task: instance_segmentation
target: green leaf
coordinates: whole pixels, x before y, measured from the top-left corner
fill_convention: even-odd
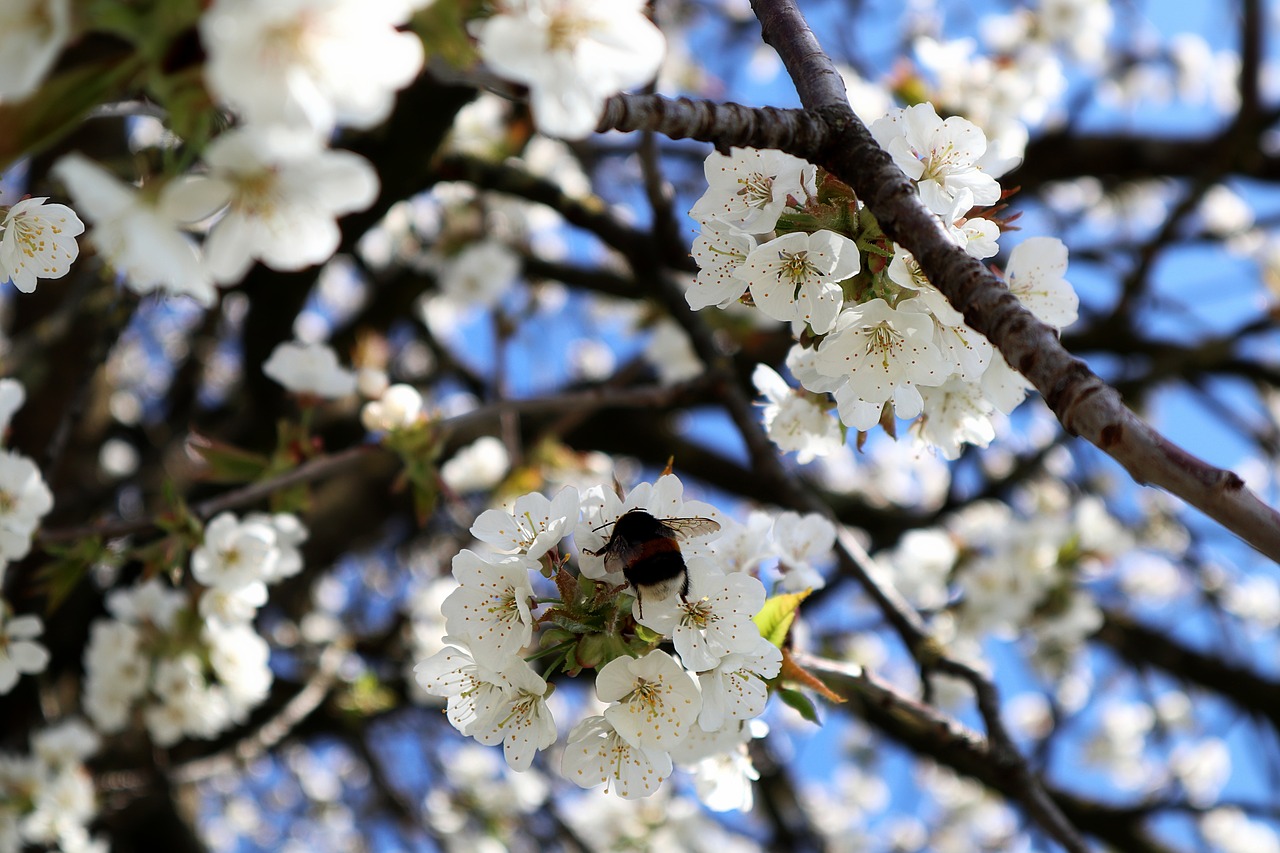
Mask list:
[[[801,691],[790,688],[779,688],[777,692],[783,702],[800,713],[803,718],[817,725],[821,725],[814,703]]]
[[[220,483],[246,483],[255,481],[261,478],[271,464],[271,460],[265,455],[249,451],[196,434],[189,443],[189,447],[209,466],[203,477],[208,481]]]
[[[37,570],[38,589],[46,596],[45,616],[49,615],[58,609],[93,566],[102,558],[106,551],[101,540],[95,537],[78,542],[70,547],[59,551],[56,555],[56,559]]]
[[[810,595],[811,589],[798,593],[791,593],[773,596],[766,601],[760,612],[755,615],[754,620],[762,636],[778,648],[782,648],[801,602]]]

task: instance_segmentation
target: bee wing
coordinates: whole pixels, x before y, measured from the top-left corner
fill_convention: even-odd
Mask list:
[[[672,538],[682,540],[695,536],[706,535],[720,530],[720,524],[712,519],[696,517],[662,519],[661,524],[670,534]]]

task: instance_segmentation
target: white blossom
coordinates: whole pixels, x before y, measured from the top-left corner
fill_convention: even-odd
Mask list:
[[[269,665],[270,649],[265,639],[256,632],[249,622],[229,623],[209,622],[202,628],[202,638],[208,647],[210,667],[224,688],[232,718],[242,720],[249,710],[263,701],[268,695],[273,678]]]
[[[80,154],[72,153],[60,158],[50,171],[66,185],[76,206],[95,226],[88,237],[112,267],[123,276],[127,287],[141,294],[161,290],[169,294],[190,296],[203,306],[210,306],[216,298],[210,274],[192,238],[181,230],[183,219],[170,201],[172,183],[157,193],[143,193],[123,182]]]
[[[385,388],[378,399],[366,403],[361,412],[361,423],[370,431],[390,432],[411,427],[418,423],[423,413],[424,402],[422,396],[413,386],[405,384],[395,384]]]
[[[429,658],[417,664],[414,669],[416,681],[427,694],[446,697],[446,715],[452,725],[463,734],[470,735],[491,727],[504,706],[508,683],[499,672],[476,661],[464,642],[446,636],[444,648]]]
[[[460,585],[444,601],[442,608],[450,634],[466,640],[469,646],[489,668],[502,669],[506,659],[518,653],[532,639],[533,621],[529,603],[534,594],[528,573],[538,567],[537,561],[523,555],[508,557],[492,562],[469,550],[463,550],[452,559],[452,570]]]
[[[500,304],[520,274],[522,264],[518,254],[503,240],[488,238],[469,244],[445,264],[439,275],[439,289],[444,296],[461,305],[493,308]]]
[[[459,492],[482,491],[497,485],[508,470],[510,462],[506,447],[500,439],[492,436],[483,436],[471,444],[458,450],[440,469],[441,479],[452,489]]]
[[[497,74],[529,86],[534,117],[540,132],[568,139],[583,138],[594,131],[607,98],[623,90],[648,82],[657,73],[665,47],[665,37],[643,14],[643,0],[611,0],[607,5],[587,0],[527,0],[500,5],[496,14],[486,19],[477,30],[479,54]]]
[[[690,557],[686,560],[691,588],[686,600],[674,595],[648,603],[647,611],[637,621],[655,631],[672,638],[675,648],[685,666],[696,672],[714,668],[727,653],[752,651],[761,634],[752,619],[764,605],[765,589],[759,580],[744,572],[722,574],[712,561],[704,557]]]
[[[940,385],[951,372],[934,343],[934,319],[910,298],[892,309],[883,299],[878,298],[844,311],[833,332],[819,345],[815,364],[819,372],[828,376],[847,376],[847,382],[835,391],[840,417],[846,424],[860,430],[868,430],[879,421],[883,404],[892,401],[898,417],[913,418],[921,412],[924,403],[916,385]]]
[[[1,378],[0,383],[0,440],[2,440],[9,427],[13,417],[26,401],[25,387],[19,381],[9,378]]]
[[[415,4],[404,0],[275,0],[266,4],[252,0],[216,0],[200,19],[200,40],[209,54],[204,73],[210,90],[252,122],[308,127],[325,134],[338,123],[368,129],[388,117],[396,90],[408,84],[422,68],[423,48],[418,36],[395,29],[406,22]]]
[[[645,346],[644,357],[657,371],[659,382],[664,385],[670,385],[692,379],[702,374],[704,370],[703,364],[697,355],[687,334],[674,320],[664,318],[654,325],[653,332]]]
[[[621,657],[609,662],[597,673],[596,692],[600,700],[610,704],[603,716],[628,743],[643,749],[668,750],[681,740],[695,721],[700,709],[700,697],[696,678],[664,651],[654,650],[639,658]]]
[[[699,236],[694,240],[691,253],[699,268],[693,284],[686,292],[686,300],[692,309],[697,310],[713,305],[723,309],[737,301],[746,292],[747,282],[740,274],[746,259],[757,246],[755,238],[735,227],[715,220],[703,222]]]
[[[71,34],[71,5],[69,0],[9,0],[0,7],[0,101],[17,101],[33,93],[44,79],[61,53]]]
[[[173,630],[177,614],[188,607],[188,597],[185,592],[171,588],[158,576],[143,583],[124,589],[113,590],[107,597],[107,608],[116,619],[136,625],[150,624],[165,632]]]
[[[263,366],[263,372],[290,391],[300,394],[311,394],[322,398],[333,399],[343,397],[354,392],[356,383],[354,372],[340,365],[335,352],[325,344],[285,342],[278,345]]]
[[[1069,325],[1077,319],[1079,300],[1074,290],[1064,277],[1067,266],[1067,247],[1059,239],[1051,237],[1031,237],[1012,249],[1006,273],[1006,281],[1010,290],[1041,321],[1059,328]]]
[[[302,559],[297,547],[306,538],[306,532],[293,516],[286,514],[272,515],[253,513],[240,520],[232,513],[224,511],[206,525],[203,543],[193,551],[191,561],[192,576],[203,585],[229,591],[235,591],[254,584],[271,583],[296,574],[302,567]]]
[[[52,509],[53,497],[34,462],[15,451],[0,451],[0,560],[14,561],[24,558],[30,551],[31,539],[42,518]]]
[[[779,675],[782,659],[781,650],[758,634],[753,648],[746,652],[735,652],[725,655],[713,669],[698,674],[703,703],[697,722],[704,731],[718,731],[731,721],[745,720],[760,716],[768,701],[768,691],[765,681]]]
[[[516,657],[511,664],[501,671],[506,684],[506,689],[493,714],[486,719],[487,725],[477,725],[470,733],[481,743],[488,745],[503,744],[505,759],[514,770],[528,770],[536,752],[549,747],[556,741],[557,731],[554,720],[547,706],[548,684],[524,661]]]
[[[815,589],[825,586],[825,581],[813,563],[829,559],[836,539],[836,531],[834,525],[824,517],[815,513],[803,515],[789,511],[778,514],[773,527],[773,539],[779,555],[780,567],[784,572],[781,584],[782,589],[793,592],[811,588]]]
[[[813,233],[793,232],[758,246],[747,258],[739,274],[747,281],[755,305],[765,314],[774,319],[793,323],[795,327],[811,326],[815,334],[824,334],[833,328],[845,300],[840,283],[860,271],[860,256],[857,245],[849,238],[831,231],[820,230]]]
[[[368,161],[352,152],[328,150],[312,132],[281,127],[251,125],[230,130],[215,138],[203,155],[209,169],[206,175],[192,176],[175,184],[169,196],[172,203],[190,211],[193,220],[225,208],[204,243],[205,260],[214,280],[225,285],[242,279],[256,258],[273,269],[295,271],[328,260],[338,247],[341,235],[335,217],[368,207],[378,195],[378,177]]]
[[[471,529],[472,536],[502,551],[509,553],[520,552],[533,559],[539,559],[571,531],[571,525],[578,522],[580,496],[575,488],[566,485],[551,501],[538,492],[522,496],[516,500],[511,513],[496,509],[487,510],[478,517]]]
[[[601,784],[625,800],[652,795],[671,773],[672,765],[670,754],[659,749],[637,747],[619,733],[605,716],[591,716],[579,723],[569,734],[562,758],[562,776],[586,789]]]
[[[844,444],[844,437],[837,421],[828,412],[829,404],[822,404],[787,385],[780,375],[767,365],[758,364],[751,377],[757,389],[767,400],[763,407],[762,420],[769,438],[784,452],[797,451],[797,463],[805,464],[820,456],[827,456]]]
[[[981,386],[956,375],[940,386],[919,388],[923,401],[923,417],[913,426],[922,441],[938,450],[942,457],[949,460],[957,459],[963,446],[967,444],[986,448],[995,437],[995,428],[991,418],[995,409],[985,397]]]
[[[712,546],[716,561],[727,572],[751,572],[762,562],[777,555],[770,538],[774,519],[767,513],[759,510],[754,510],[749,513],[745,524],[727,520],[723,522],[720,535]]]
[[[23,199],[12,206],[0,222],[0,281],[9,278],[18,290],[25,293],[33,293],[38,278],[56,279],[65,275],[78,256],[79,248],[75,237],[84,232],[84,224],[70,207],[60,204],[46,204],[47,197]]]
[[[40,617],[33,615],[13,616],[6,603],[0,600],[0,694],[9,693],[22,674],[37,674],[45,669],[50,659],[48,649],[36,640],[43,632],[43,624]]]
[[[770,149],[732,148],[728,156],[715,152],[709,154],[703,165],[708,188],[690,210],[690,216],[702,223],[716,220],[754,234],[773,231],[782,212],[792,203],[803,204],[816,193],[816,167],[794,156]]]
[[[896,164],[911,178],[917,181],[922,200],[935,213],[941,215],[950,213],[957,195],[964,188],[973,193],[973,204],[980,206],[993,205],[1000,199],[1000,186],[993,177],[980,169],[978,163],[987,148],[986,136],[979,127],[958,115],[942,120],[931,103],[922,103],[896,111],[875,122],[870,129],[877,142],[892,155]]]

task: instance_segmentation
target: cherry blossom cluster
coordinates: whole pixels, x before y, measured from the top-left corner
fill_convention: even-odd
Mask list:
[[[240,117],[241,123],[215,137],[203,150],[203,167],[175,178],[149,181],[140,190],[79,153],[68,154],[53,169],[94,227],[89,239],[133,291],[188,295],[203,305],[213,304],[216,286],[237,283],[257,260],[276,270],[298,270],[327,261],[339,246],[340,232],[335,218],[370,206],[380,186],[372,164],[352,152],[328,149],[327,141],[336,127],[371,128],[388,117],[396,90],[408,84],[421,70],[424,48],[416,35],[398,30],[420,4],[403,0],[306,0],[285,4],[263,4],[246,0],[215,0],[199,17],[200,40],[207,55],[203,81],[218,106]],[[208,232],[201,244],[191,236],[192,229]]]
[[[24,755],[0,754],[0,850],[48,849],[69,853],[107,853],[107,841],[91,838],[88,827],[97,817],[98,807],[93,780],[83,763],[99,749],[99,737],[83,722],[73,719],[55,724],[34,733],[31,739],[31,753]]]
[[[584,669],[596,669],[595,691],[603,712],[583,719],[569,732],[562,754],[561,773],[585,789],[599,785],[626,799],[652,795],[677,765],[691,770],[714,808],[741,808],[748,804],[754,771],[744,748],[754,732],[748,723],[763,712],[768,698],[767,682],[781,671],[781,651],[761,635],[752,618],[765,604],[765,586],[748,571],[733,571],[710,547],[710,535],[690,538],[681,548],[690,575],[688,596],[645,597],[642,610],[632,595],[621,594],[627,580],[595,553],[606,544],[609,527],[628,510],[643,509],[657,518],[705,518],[732,525],[707,503],[684,499],[680,479],[669,474],[635,487],[625,498],[597,486],[581,493],[569,486],[550,499],[536,493],[517,498],[509,512],[493,508],[480,515],[470,532],[505,555],[461,551],[451,564],[457,585],[441,603],[446,633],[444,648],[416,666],[417,683],[429,694],[445,697],[447,718],[461,732],[491,746],[502,742],[508,764],[519,771],[530,767],[536,752],[554,745],[559,734],[546,700],[552,688],[545,678],[558,669],[575,676]],[[568,574],[559,544],[572,533],[580,575]],[[539,574],[554,579],[560,599],[538,598],[533,581]],[[540,675],[528,661],[547,659],[550,667]],[[538,629],[540,650],[530,654]],[[552,605],[537,615],[540,602]]]
[[[153,742],[168,747],[185,736],[211,738],[246,719],[249,712],[266,697],[272,681],[268,645],[252,626],[253,618],[267,599],[267,586],[300,572],[303,562],[298,547],[308,535],[295,516],[252,513],[242,519],[226,512],[211,519],[205,530],[203,543],[191,553],[190,575],[200,586],[195,597],[156,578],[109,594],[106,604],[113,618],[94,621],[85,655],[85,710],[96,727],[104,733],[120,732],[130,724],[133,709],[138,706]]]
[[[1080,581],[1096,577],[1133,544],[1132,537],[1097,498],[1084,498],[1073,504],[1058,490],[1046,487],[1033,492],[1034,507],[1023,516],[1002,502],[988,501],[971,504],[949,518],[943,527],[910,531],[881,562],[891,571],[888,580],[915,606],[931,617],[938,637],[979,658],[982,638],[992,636],[1015,640],[1034,624],[1037,663],[1058,672],[1102,624],[1102,612]]]
[[[830,453],[843,443],[843,433],[826,415],[833,397],[842,425],[865,432],[890,417],[914,420],[917,437],[949,460],[957,457],[963,443],[985,446],[993,439],[996,413],[1008,413],[1022,401],[1029,386],[928,280],[909,253],[891,243],[848,188],[801,160],[781,152],[734,148],[728,156],[713,151],[704,163],[708,188],[689,213],[703,225],[692,249],[700,270],[686,296],[692,309],[746,302],[772,319],[789,323],[798,341],[785,362],[801,387],[793,390],[771,369],[758,370],[754,380],[766,398],[765,423],[771,437],[782,449],[797,451],[802,461]],[[958,245],[980,260],[998,252],[999,223],[982,215],[1000,202],[1002,190],[984,161],[988,151],[984,132],[963,117],[940,118],[929,103],[894,111],[871,126],[872,134],[916,185],[922,199]],[[1075,321],[1078,299],[1065,278],[1066,248],[1058,239],[1035,237],[1014,247],[1004,277],[1009,288],[1040,320],[1060,328]]]

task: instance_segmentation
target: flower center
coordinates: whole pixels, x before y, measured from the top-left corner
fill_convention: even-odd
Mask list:
[[[774,178],[757,172],[752,172],[748,176],[739,178],[738,182],[741,186],[736,194],[744,197],[749,207],[762,208],[773,201],[773,186]]]
[[[681,618],[681,624],[699,629],[705,629],[711,624],[719,620],[719,616],[714,613],[707,597],[698,600],[682,603],[683,614]]]
[[[789,279],[794,288],[798,288],[812,277],[819,277],[823,274],[808,258],[808,251],[801,251],[790,253],[781,250],[778,257],[781,262],[778,271],[778,278],[780,282],[784,279]]]
[[[570,51],[574,49],[579,41],[592,29],[592,22],[587,19],[567,14],[554,14],[547,29],[548,47],[551,51]]]
[[[886,321],[881,321],[865,329],[864,334],[866,341],[866,354],[871,355],[877,353],[881,355],[883,366],[887,369],[891,358],[904,343],[905,337]]]

